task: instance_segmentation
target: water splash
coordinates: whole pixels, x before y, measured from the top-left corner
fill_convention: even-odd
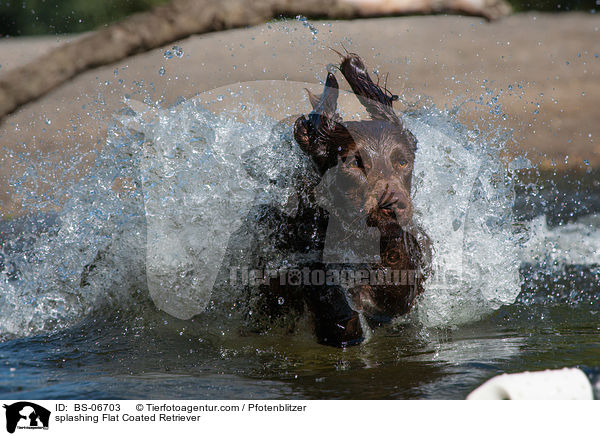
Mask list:
[[[144,184],[150,188],[146,200],[150,230],[148,264],[151,293],[160,308],[184,319],[201,312],[210,299],[214,282],[232,231],[239,227],[257,195],[262,191],[264,203],[286,204],[290,191],[263,192],[271,181],[298,168],[299,160],[286,156],[284,143],[264,135],[277,121],[263,117],[246,124],[235,124],[226,116],[209,118],[193,101],[174,112],[162,112],[159,122],[143,130],[147,138],[160,146],[149,159],[151,169]],[[520,239],[513,227],[512,212],[513,195],[511,182],[499,154],[502,145],[485,142],[453,121],[449,114],[432,108],[407,117],[406,122],[418,138],[419,144],[414,179],[415,216],[433,241],[435,253],[432,277],[426,283],[426,292],[418,308],[421,321],[430,326],[453,325],[478,319],[503,305],[514,301],[520,290],[518,243]],[[250,150],[261,158],[252,160],[250,172],[246,171],[249,163],[243,161],[244,152]],[[197,235],[213,235],[210,243]],[[263,168],[259,162],[278,162]],[[178,289],[176,295],[164,289]]]
[[[20,220],[4,223],[8,240],[2,244],[5,274],[0,274],[0,337],[23,336],[63,328],[102,307],[126,305],[139,290],[145,288],[145,274],[143,263],[145,224],[137,164],[139,138],[113,126],[109,131],[106,147],[93,166],[79,182],[72,185],[55,185],[52,191],[39,196],[17,191],[17,195],[28,198],[28,204],[34,218],[34,211],[61,208],[55,219],[33,225],[23,226],[28,230],[19,232]],[[21,190],[26,188],[25,179],[42,176],[31,168],[16,184]],[[129,181],[129,188],[120,190],[115,185],[120,181]],[[14,270],[13,274],[6,274],[6,266]]]
[[[433,274],[425,284],[425,291],[418,308],[419,318],[426,326],[448,326],[476,320],[505,304],[512,303],[520,291],[518,237],[513,226],[512,210],[513,198],[512,183],[499,155],[503,142],[499,136],[496,143],[482,139],[453,120],[448,113],[433,108],[414,114],[405,120],[419,141],[413,176],[415,215],[432,241],[435,251],[432,268]]]
[[[200,312],[214,296],[213,284],[231,233],[240,227],[251,205],[257,201],[273,204],[286,213],[293,190],[293,175],[307,170],[306,159],[290,139],[290,128],[282,136],[271,133],[279,121],[245,109],[246,120],[237,121],[232,113],[213,114],[195,99],[165,110],[143,107],[122,115],[109,130],[106,146],[85,176],[77,183],[56,188],[51,196],[29,198],[31,209],[49,209],[48,197],[61,204],[55,222],[28,234],[25,242],[13,235],[3,246],[1,255],[0,336],[23,336],[65,327],[103,307],[126,307],[141,296],[150,295],[160,309],[184,319]],[[534,236],[522,252],[523,230],[513,224],[513,181],[499,155],[503,139],[497,135],[482,136],[457,124],[453,113],[429,108],[405,116],[406,125],[416,134],[419,144],[413,180],[415,216],[434,244],[433,272],[417,310],[418,319],[427,326],[451,326],[479,319],[503,305],[513,303],[521,288],[519,265],[544,253],[552,234],[538,222],[533,222]],[[574,248],[554,250],[556,260],[569,263],[574,257]],[[578,232],[579,227],[559,229],[558,246],[564,247],[563,233]],[[23,178],[40,179],[44,171],[32,169]],[[511,170],[529,167],[530,163],[523,158],[512,165]],[[79,169],[80,163],[73,161],[68,165]]]
[[[163,55],[165,59],[169,60],[175,57],[181,58],[184,54],[184,52],[182,48],[178,46],[173,46],[171,50],[166,50]]]
[[[146,267],[150,295],[159,308],[176,317],[187,319],[202,312],[211,299],[214,283],[224,257],[229,237],[242,223],[256,197],[260,194],[269,197],[269,201],[280,201],[290,195],[289,188],[269,181],[279,181],[297,163],[292,156],[283,155],[283,142],[270,142],[272,128],[278,121],[266,117],[258,118],[250,123],[239,123],[227,114],[216,115],[206,110],[196,101],[188,101],[171,111],[158,111],[154,122],[139,124],[146,138],[141,166],[146,214],[148,226]],[[260,176],[266,176],[269,180],[265,182]],[[252,149],[251,158],[245,155]]]
[[[527,263],[547,265],[567,264],[590,265],[600,265],[600,214],[591,214],[582,217],[574,222],[555,227],[549,227],[545,216],[537,216],[530,224],[531,236],[523,248],[521,259]]]
[[[307,17],[300,15],[298,15],[295,17],[297,21],[301,22],[303,26],[309,30],[312,36],[313,40],[317,41],[318,30],[315,27],[307,18]]]

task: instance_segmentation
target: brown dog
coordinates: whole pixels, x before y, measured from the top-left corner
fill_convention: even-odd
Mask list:
[[[412,217],[411,182],[417,140],[405,127],[392,108],[392,102],[397,98],[371,80],[361,59],[356,54],[346,54],[340,65],[340,70],[372,119],[345,123],[337,112],[338,84],[333,73],[328,74],[323,93],[319,96],[308,95],[314,110],[308,115],[299,117],[294,124],[294,138],[315,169],[314,176],[302,175],[295,182],[298,204],[296,213],[291,216],[270,205],[257,205],[249,214],[240,234],[252,232],[250,245],[241,249],[234,236],[230,242],[231,253],[242,253],[241,257],[254,268],[263,268],[272,263],[272,252],[304,274],[302,278],[293,280],[291,272],[279,272],[257,286],[248,286],[245,300],[239,303],[247,308],[245,316],[249,329],[260,332],[273,325],[292,330],[297,319],[308,311],[312,318],[319,343],[337,346],[344,346],[360,343],[366,336],[365,328],[379,326],[410,310],[418,294],[422,292],[422,274],[427,263],[421,241],[425,239],[413,231]],[[377,256],[367,259],[347,261],[330,254],[364,253],[364,235],[375,238],[374,250]],[[327,197],[334,198],[335,210],[322,207],[315,191],[324,185]],[[331,273],[355,272],[354,281],[342,283]],[[243,260],[232,263],[242,266]]]
[[[371,323],[377,324],[409,311],[417,295],[423,291],[419,274],[424,268],[423,252],[415,236],[406,230],[411,227],[413,208],[410,195],[412,173],[416,149],[416,138],[404,126],[392,108],[392,102],[398,98],[372,81],[363,62],[358,55],[350,53],[343,57],[340,70],[356,95],[371,116],[371,120],[344,123],[337,112],[338,83],[334,75],[329,72],[323,94],[319,97],[309,94],[313,110],[307,118],[303,116],[296,121],[293,135],[303,151],[311,157],[321,174],[334,171],[331,187],[346,204],[350,215],[367,215],[366,224],[380,230],[380,263],[370,265],[371,270],[393,270],[409,274],[408,283],[387,285],[369,284],[356,286],[349,291],[355,310],[362,312]],[[332,341],[342,343],[358,339],[363,335],[358,326],[356,313],[344,325],[338,323],[345,339]],[[328,336],[338,337],[335,333],[329,331]]]

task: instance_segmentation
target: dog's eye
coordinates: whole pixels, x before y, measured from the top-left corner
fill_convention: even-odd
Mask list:
[[[363,161],[360,155],[356,154],[348,159],[348,165],[353,168],[356,168],[364,170],[365,168]]]
[[[408,165],[408,161],[405,159],[401,159],[403,158],[396,160],[396,166],[399,168],[404,168]]]

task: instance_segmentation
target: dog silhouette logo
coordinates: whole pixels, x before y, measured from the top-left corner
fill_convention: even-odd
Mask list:
[[[4,405],[6,417],[6,428],[9,433],[14,433],[17,428],[22,429],[48,429],[50,416],[51,412],[45,408],[34,403],[22,401],[8,405]]]

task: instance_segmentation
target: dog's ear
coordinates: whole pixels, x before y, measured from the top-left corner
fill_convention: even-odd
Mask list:
[[[305,87],[305,91],[306,91],[309,98],[310,103],[314,111],[317,108],[320,102],[322,95],[316,95],[306,88]]]
[[[350,146],[351,139],[350,135],[342,123],[342,119],[337,112],[337,101],[339,93],[338,83],[333,73],[328,73],[323,93],[317,96],[307,90],[310,102],[313,108],[308,117],[302,116],[297,119],[294,126],[294,136],[303,151],[311,157],[317,166],[318,170],[323,173],[337,162],[336,157],[340,152]]]
[[[357,54],[351,53],[347,53],[343,58],[340,65],[340,70],[350,85],[354,93],[370,115],[372,119],[377,120],[387,121],[394,124],[399,127],[401,132],[411,149],[415,152],[417,142],[414,136],[404,125],[394,110],[392,105],[394,101],[398,100],[398,96],[374,83],[370,77],[363,61]]]
[[[353,53],[349,53],[341,59],[340,70],[350,85],[353,91],[361,103],[366,109],[373,119],[382,120],[398,123],[401,123],[392,107],[392,102],[398,99],[398,96],[392,94],[373,82],[368,73],[366,66],[360,57]]]

